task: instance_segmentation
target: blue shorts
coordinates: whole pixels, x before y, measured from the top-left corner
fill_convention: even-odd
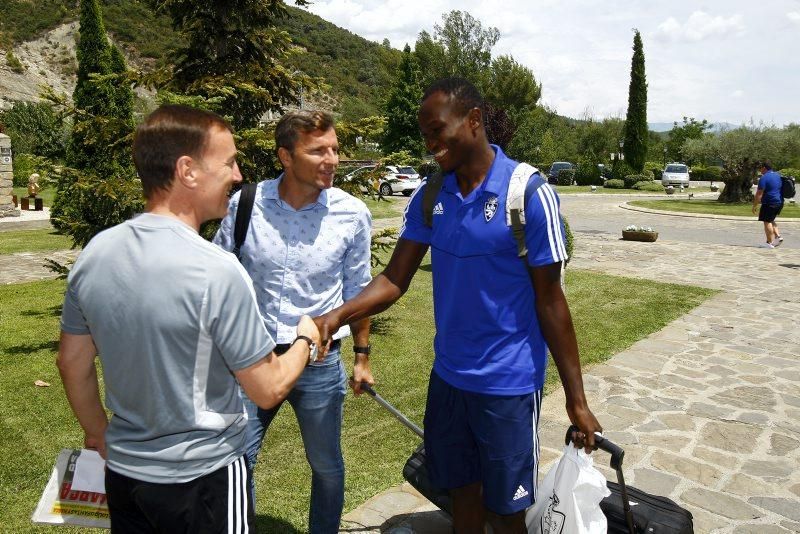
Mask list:
[[[442,489],[455,489],[481,481],[484,504],[488,510],[501,515],[510,515],[530,507],[535,499],[539,449],[537,430],[542,397],[542,390],[528,394],[512,396],[489,395],[469,392],[453,387],[432,372],[430,378],[424,424],[427,468],[432,484]]]

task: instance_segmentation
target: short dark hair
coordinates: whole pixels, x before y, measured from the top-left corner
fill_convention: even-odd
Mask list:
[[[181,156],[201,157],[206,146],[210,132],[215,128],[233,132],[231,125],[223,118],[215,113],[182,105],[161,105],[151,113],[137,129],[133,143],[133,157],[138,176],[141,180],[145,198],[148,198],[158,190],[169,190],[174,176],[176,162]]]
[[[334,120],[333,115],[325,111],[317,110],[294,110],[286,113],[282,116],[277,125],[275,131],[275,137],[276,149],[284,148],[291,152],[300,135],[300,132],[307,133],[315,131],[320,131],[325,132],[334,127]]]
[[[770,160],[762,160],[760,163],[760,167],[766,168],[769,171],[773,170],[772,164]]]
[[[432,83],[425,91],[421,102],[423,102],[434,93],[441,92],[451,97],[456,106],[456,108],[464,117],[471,109],[476,108],[481,110],[482,115],[485,114],[485,103],[483,98],[477,88],[469,81],[463,78],[457,77],[451,77],[438,80]]]

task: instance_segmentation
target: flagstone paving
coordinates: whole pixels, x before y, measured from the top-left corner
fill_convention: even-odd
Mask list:
[[[606,234],[577,233],[579,243],[570,268],[715,288],[723,291],[669,325],[601,364],[584,371],[589,404],[606,430],[605,435],[626,449],[624,472],[628,482],[644,490],[671,498],[694,513],[695,532],[735,533],[800,532],[800,328],[800,249],[772,249],[659,240],[655,243],[627,242]],[[447,519],[405,483],[374,497],[345,516],[343,532],[450,533]],[[540,434],[543,446],[540,479],[560,454],[567,422],[562,390],[545,398]],[[603,452],[595,454],[596,465],[611,481],[616,479]]]

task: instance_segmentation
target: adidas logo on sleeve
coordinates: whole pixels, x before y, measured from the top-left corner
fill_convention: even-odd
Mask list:
[[[513,502],[527,496],[529,492],[525,490],[523,486],[520,485],[516,491],[513,498]]]
[[[432,214],[435,215],[442,215],[444,211],[443,206],[441,202],[439,202],[434,206]]]

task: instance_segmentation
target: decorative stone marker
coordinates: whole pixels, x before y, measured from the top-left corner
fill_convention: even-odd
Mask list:
[[[13,175],[13,171],[11,145],[11,141],[10,137],[4,134],[0,133],[0,217],[15,216],[19,216],[20,212],[15,206],[12,199]]]

